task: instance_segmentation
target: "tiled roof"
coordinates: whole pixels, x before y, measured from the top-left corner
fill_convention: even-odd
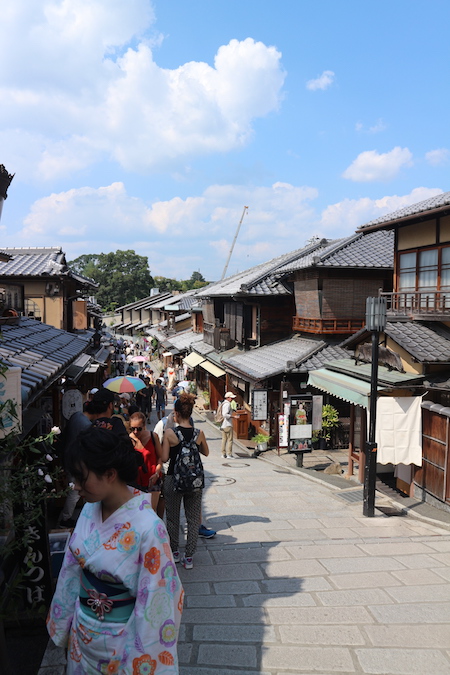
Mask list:
[[[386,322],[385,334],[403,348],[420,363],[450,363],[450,329],[443,324],[438,322],[398,321],[391,321]],[[371,333],[363,328],[342,342],[340,347],[353,347],[362,342]]]
[[[180,309],[189,310],[191,306],[196,303],[196,297],[195,299],[196,290],[192,290],[181,294],[172,294],[169,299],[163,299],[153,304],[154,309],[160,309],[164,310],[165,306],[175,305],[180,306]]]
[[[445,192],[417,203],[410,205],[386,215],[373,220],[361,226],[357,229],[362,229],[395,221],[401,219],[417,215],[445,207],[446,206],[450,206],[450,192]]]
[[[188,350],[191,345],[203,340],[203,333],[194,333],[194,331],[190,329],[190,330],[180,332],[174,335],[172,335],[166,338],[174,347],[180,351]]]
[[[298,372],[307,372],[311,370],[315,370],[323,367],[325,364],[335,360],[348,358],[353,353],[338,346],[326,346],[317,352],[310,358],[302,362],[298,369]]]
[[[213,346],[208,344],[203,341],[198,341],[200,342],[196,342],[193,346],[193,350],[201,355],[205,356],[215,351]]]
[[[209,285],[198,292],[198,297],[244,295],[286,295],[291,292],[279,281],[282,277],[296,270],[314,267],[363,268],[382,269],[388,269],[393,268],[394,253],[394,235],[389,230],[371,233],[358,233],[342,239],[334,240],[323,239],[313,244],[290,252],[279,257],[218,282]]]
[[[62,375],[71,363],[86,350],[89,344],[88,337],[69,333],[40,322],[34,319],[21,317],[18,323],[1,325],[0,359],[9,365],[22,367],[22,403],[28,403],[46,387],[47,383]]]
[[[157,295],[149,296],[140,300],[129,303],[123,306],[119,307],[115,309],[115,313],[119,313],[123,310],[136,309],[146,309],[151,307],[158,303],[162,300],[167,300],[172,298],[172,293],[168,292],[163,293],[158,293]]]
[[[98,287],[98,284],[93,280],[73,272],[68,266],[66,261],[65,254],[60,247],[39,247],[35,248],[7,248],[3,250],[13,258],[8,262],[0,262],[0,276],[28,277],[43,276],[68,276],[83,284],[87,284],[93,287]]]
[[[262,380],[290,370],[288,367],[288,362],[293,362],[298,365],[301,361],[310,357],[315,352],[324,346],[325,342],[296,336],[270,345],[261,347],[227,358],[222,359],[222,366],[226,368],[228,367],[248,376],[255,381]]]
[[[277,257],[269,261],[238,273],[220,281],[212,283],[198,291],[198,297],[224,296],[241,295],[286,295],[290,293],[278,280],[275,276],[275,272],[281,267],[289,263],[300,256],[303,256],[313,252],[320,246],[321,241],[290,252]]]
[[[306,256],[302,256],[277,270],[278,276],[298,270],[313,267],[365,268],[388,269],[393,268],[394,258],[394,232],[382,230],[377,232],[355,234],[345,238],[329,242]]]
[[[443,324],[431,322],[425,323],[412,321],[404,322],[388,322],[386,326],[386,334],[402,347],[418,361],[422,363],[450,363],[450,329],[446,328]]]

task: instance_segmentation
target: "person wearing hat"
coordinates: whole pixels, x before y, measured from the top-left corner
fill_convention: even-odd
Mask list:
[[[223,421],[221,427],[222,439],[221,452],[223,458],[227,458],[229,459],[233,457],[232,451],[233,439],[232,413],[231,402],[237,397],[231,392],[229,391],[225,393],[225,399],[222,405],[221,410],[223,417]]]

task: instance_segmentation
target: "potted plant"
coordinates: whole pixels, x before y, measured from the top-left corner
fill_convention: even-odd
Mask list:
[[[332,429],[339,427],[339,414],[337,410],[333,406],[329,404],[325,404],[322,409],[322,428],[321,437],[325,440],[326,444],[329,444],[331,440]]]
[[[312,434],[312,438],[311,440],[313,449],[317,449],[319,447],[320,439],[320,431],[314,430]]]
[[[206,391],[206,390],[202,392],[202,397],[204,401],[204,407],[205,409],[209,409],[210,403],[210,396],[209,391]]]
[[[259,452],[266,450],[267,450],[270,437],[270,436],[263,433],[259,433],[250,439],[256,443],[256,447]]]

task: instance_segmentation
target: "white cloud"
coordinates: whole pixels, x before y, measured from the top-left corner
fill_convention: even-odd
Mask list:
[[[358,156],[344,172],[342,176],[347,179],[358,182],[387,181],[395,178],[403,166],[412,166],[412,154],[408,148],[401,148],[397,146],[389,152],[380,154],[375,150],[362,152]]]
[[[248,214],[244,218],[233,260],[241,269],[261,262],[261,256],[271,257],[302,245],[310,234],[310,222],[317,219],[311,203],[318,196],[317,189],[281,183],[266,186],[211,185],[202,194],[183,199],[179,197],[150,204],[129,195],[123,183],[118,182],[98,189],[87,187],[52,194],[35,202],[24,220],[24,228],[16,238],[16,244],[53,245],[57,242],[74,257],[87,251],[116,250],[110,247],[115,243],[117,248],[132,248],[132,242],[146,242],[143,248],[151,253],[151,261],[155,259],[154,247],[156,242],[164,243],[163,254],[178,271],[177,277],[193,272],[186,268],[190,260],[195,259],[208,273],[211,278],[225,262],[222,250],[217,242],[225,241],[224,248],[229,249],[245,204],[249,206]],[[211,246],[211,255],[205,256],[205,244]],[[158,255],[156,264],[160,265],[162,258]],[[169,274],[161,268],[160,273]]]
[[[203,193],[183,199],[179,197],[150,204],[130,195],[123,183],[118,182],[98,189],[87,187],[52,194],[36,201],[25,219],[22,232],[13,236],[2,233],[2,246],[39,245],[62,245],[70,260],[86,252],[106,252],[121,249],[133,249],[149,258],[152,274],[188,279],[193,270],[198,269],[209,279],[218,279],[222,271],[245,204],[250,208],[244,219],[228,270],[229,274],[245,269],[302,246],[314,235],[336,238],[352,235],[359,226],[374,219],[441,193],[442,189],[419,187],[404,195],[387,195],[377,199],[347,199],[329,206],[320,213],[313,205],[319,194],[315,188],[276,182],[271,186],[210,185]]]
[[[362,198],[356,200],[346,199],[335,204],[330,205],[321,213],[321,234],[328,237],[349,235],[358,227],[370,221],[405,207],[419,202],[442,193],[442,189],[420,187],[412,190],[409,194],[401,196],[393,195],[383,197],[379,199]]]
[[[376,122],[376,123],[366,129],[363,124],[364,123],[358,122],[355,125],[355,130],[360,133],[376,134],[386,130],[387,126],[380,117]]]
[[[447,165],[450,158],[450,151],[445,148],[438,149],[427,152],[425,156],[426,160],[430,165],[435,166]]]
[[[306,88],[313,91],[318,90],[324,90],[328,88],[334,82],[335,74],[332,70],[325,70],[321,75],[314,79],[310,80],[306,83]]]
[[[203,62],[189,62],[171,70],[159,66],[154,59],[153,46],[162,38],[151,32],[154,19],[150,0],[42,0],[17,0],[3,12],[0,24],[0,61],[8,64],[0,76],[1,119],[3,160],[14,169],[21,164],[22,175],[46,180],[112,158],[129,170],[145,172],[174,165],[177,160],[217,152],[226,152],[247,143],[252,136],[252,121],[278,109],[285,75],[280,63],[281,55],[275,48],[249,38],[220,46],[211,65]],[[32,151],[28,157],[17,148],[13,138],[25,133]]]

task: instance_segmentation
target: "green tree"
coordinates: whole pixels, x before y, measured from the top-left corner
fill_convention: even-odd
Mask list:
[[[167,278],[162,276],[154,276],[154,284],[156,288],[158,288],[160,292],[166,292],[179,291],[184,290],[182,286],[183,282],[171,278]]]
[[[155,283],[150,273],[147,257],[138,255],[134,250],[119,250],[115,252],[83,255],[68,264],[74,271],[94,279],[99,285],[96,295],[97,301],[102,308],[106,309],[127,304],[148,296]]]

